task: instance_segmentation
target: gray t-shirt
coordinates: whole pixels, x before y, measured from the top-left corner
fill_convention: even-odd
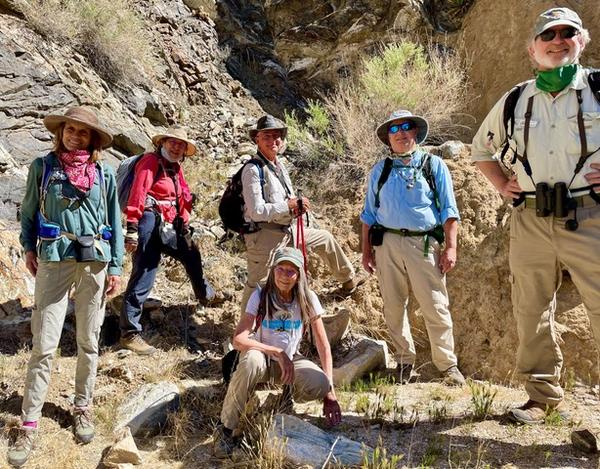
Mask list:
[[[296,299],[291,303],[284,305],[286,309],[278,309],[271,312],[271,319],[263,318],[261,326],[255,337],[255,339],[267,345],[283,349],[291,360],[296,353],[297,353],[303,333],[303,327],[299,305]],[[257,288],[252,294],[247,304],[246,313],[256,316],[257,315],[260,299],[260,288]],[[311,290],[308,295],[314,311],[317,316],[323,315],[323,309],[316,294]]]

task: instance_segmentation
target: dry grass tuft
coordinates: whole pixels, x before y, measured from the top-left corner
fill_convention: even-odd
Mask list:
[[[96,70],[104,79],[111,82],[128,81],[139,82],[152,75],[155,63],[151,38],[144,28],[143,21],[133,9],[130,1],[126,0],[21,0],[19,7],[32,27],[41,34],[54,40],[68,43],[77,51],[85,55]]]

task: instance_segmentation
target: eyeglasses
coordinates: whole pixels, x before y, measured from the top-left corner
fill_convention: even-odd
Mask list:
[[[407,121],[400,124],[396,124],[389,126],[388,131],[388,133],[394,134],[401,130],[402,131],[409,131],[415,128],[416,128],[416,124],[412,121]]]
[[[580,32],[577,28],[573,27],[569,27],[559,30],[551,29],[545,30],[537,36],[544,42],[548,42],[553,40],[557,34],[563,39],[569,39],[574,37],[580,34]]]
[[[297,277],[298,273],[299,272],[294,269],[289,269],[281,266],[277,266],[274,270],[277,274],[285,276],[289,278]]]

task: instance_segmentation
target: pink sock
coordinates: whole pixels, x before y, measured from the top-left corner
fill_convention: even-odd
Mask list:
[[[22,425],[23,427],[36,428],[37,428],[37,421],[25,421],[27,422],[23,422]]]

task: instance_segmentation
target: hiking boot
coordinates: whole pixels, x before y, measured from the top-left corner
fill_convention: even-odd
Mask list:
[[[34,442],[38,433],[38,428],[26,427],[22,426],[16,431],[18,432],[14,443],[9,448],[7,454],[7,459],[10,464],[15,467],[20,467],[24,465],[29,457],[31,452],[34,447]]]
[[[73,412],[73,429],[76,440],[81,443],[84,444],[91,442],[94,437],[94,428],[92,412],[90,406],[82,407],[75,406]]]
[[[599,449],[598,440],[594,433],[587,429],[579,429],[571,432],[571,441],[574,447],[582,451],[589,453],[598,453]]]
[[[147,343],[140,335],[136,333],[125,337],[121,337],[119,342],[122,347],[131,350],[139,355],[150,355],[156,352],[158,350]]]
[[[239,439],[233,436],[233,431],[227,428],[223,424],[219,424],[216,428],[213,437],[213,455],[216,457],[221,459],[231,457],[234,451],[239,445]]]
[[[403,384],[408,384],[413,377],[413,364],[398,364],[397,367],[398,383]]]
[[[449,386],[461,386],[466,383],[465,378],[456,365],[449,368],[442,373],[443,378],[442,383]]]
[[[537,402],[529,399],[525,404],[520,407],[512,409],[508,412],[508,418],[516,423],[531,425],[541,424],[545,423],[545,420],[548,413],[554,410],[558,412],[562,420],[568,420],[569,418],[568,414],[563,410],[555,406],[548,404]]]
[[[353,294],[359,286],[363,285],[367,281],[367,276],[360,274],[341,284],[340,293],[347,295]]]

